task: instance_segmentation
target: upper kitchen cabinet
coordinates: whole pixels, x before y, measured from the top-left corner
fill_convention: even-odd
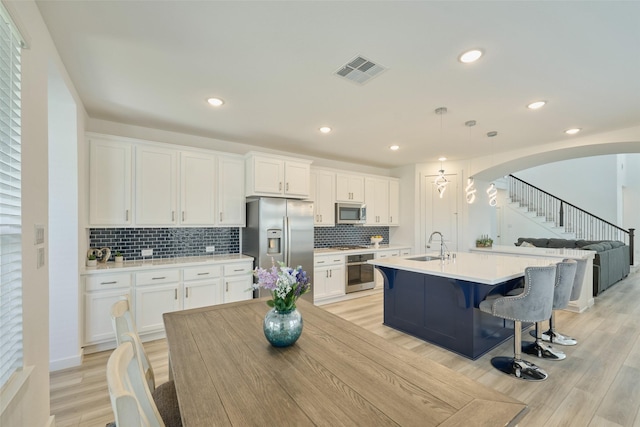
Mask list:
[[[246,196],[268,196],[298,198],[303,199],[309,197],[310,191],[310,169],[311,161],[300,159],[278,156],[274,156],[251,152],[247,154],[246,161]]]
[[[244,180],[245,176],[244,165],[244,159],[238,158],[220,156],[218,160],[218,216],[217,220],[219,225],[244,227],[246,213],[244,191]]]
[[[196,225],[201,226],[214,225],[216,221],[216,202],[217,188],[216,157],[198,152],[183,152],[179,153],[181,158],[180,177],[180,214],[179,223],[183,225]]]
[[[399,225],[399,181],[393,178],[375,177],[367,177],[365,181],[365,201],[367,208],[367,220],[366,225],[373,226],[395,226]]]
[[[178,151],[139,144],[136,148],[136,225],[153,225],[166,226],[178,224],[177,199],[177,165]]]
[[[335,172],[317,169],[311,169],[311,184],[310,188],[311,192],[310,198],[314,203],[314,226],[335,226]]]
[[[93,226],[122,225],[130,225],[132,221],[132,143],[91,137],[89,141],[90,160],[89,173],[89,224]]]
[[[364,188],[365,188],[363,176],[343,174],[339,173],[336,176],[336,202],[354,202],[363,203],[365,200]]]

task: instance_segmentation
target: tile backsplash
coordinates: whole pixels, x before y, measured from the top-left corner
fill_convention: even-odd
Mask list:
[[[381,235],[383,238],[382,244],[389,244],[389,226],[366,227],[344,224],[340,224],[333,227],[314,227],[314,248],[323,248],[347,245],[371,245],[370,237],[376,235]]]
[[[111,249],[113,255],[116,251],[120,251],[126,260],[137,260],[142,259],[141,250],[146,249],[153,249],[153,258],[165,258],[212,255],[206,252],[206,246],[215,246],[215,255],[222,254],[239,253],[240,243],[239,227],[216,228],[204,227],[201,228],[96,228],[90,229],[89,244],[90,248],[100,248],[107,247]]]

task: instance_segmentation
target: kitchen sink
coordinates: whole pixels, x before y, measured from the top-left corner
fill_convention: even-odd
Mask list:
[[[441,257],[437,256],[417,256],[419,257],[414,257],[406,258],[407,260],[420,261],[425,261],[438,260],[442,259]]]

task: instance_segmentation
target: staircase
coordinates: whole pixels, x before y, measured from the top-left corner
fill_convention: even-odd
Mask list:
[[[630,246],[631,265],[633,265],[634,243],[634,228],[626,230],[613,224],[559,198],[524,181],[510,174],[507,178],[508,186],[508,196],[511,202],[517,204],[521,209],[526,211],[532,220],[540,222],[553,233],[568,239],[585,240],[619,240]]]

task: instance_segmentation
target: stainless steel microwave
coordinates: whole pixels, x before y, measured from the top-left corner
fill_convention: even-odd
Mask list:
[[[336,203],[336,224],[366,224],[366,205],[364,204],[340,203]]]

